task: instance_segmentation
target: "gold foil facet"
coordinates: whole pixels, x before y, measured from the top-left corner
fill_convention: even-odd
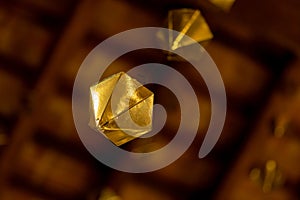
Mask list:
[[[227,12],[229,12],[235,1],[236,0],[210,0],[210,2],[211,2],[215,5],[222,9],[223,10]]]
[[[140,83],[123,72],[120,72],[109,77],[97,84],[90,87],[90,120],[89,125],[93,128],[100,132],[116,145],[119,146],[123,144],[147,133],[152,130],[152,117],[154,94]]]
[[[169,37],[169,44],[172,50],[175,50],[181,47],[187,46],[193,44],[191,40],[184,40],[184,35],[186,35],[190,37],[198,42],[202,42],[213,38],[213,35],[206,21],[199,10],[183,8],[184,9],[178,9],[170,10],[168,14],[168,28],[180,32],[180,34],[176,36],[174,36],[171,31]]]

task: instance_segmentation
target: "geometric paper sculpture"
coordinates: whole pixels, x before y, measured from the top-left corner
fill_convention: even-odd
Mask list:
[[[175,50],[181,47],[192,45],[191,40],[184,40],[184,35],[186,35],[198,42],[202,42],[213,38],[213,35],[206,21],[202,15],[201,14],[199,10],[183,8],[184,9],[174,9],[169,11],[168,14],[168,27],[169,29],[178,31],[180,34],[176,36],[173,35],[173,32],[170,32],[169,39],[169,45],[172,50]]]
[[[90,87],[90,119],[89,126],[101,133],[112,142],[116,145],[119,146],[145,134],[152,130],[152,118],[154,94],[140,83],[123,72],[120,72],[109,77],[97,84]]]

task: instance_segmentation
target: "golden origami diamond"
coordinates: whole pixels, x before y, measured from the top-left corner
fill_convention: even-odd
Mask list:
[[[184,40],[184,35],[186,35],[192,38],[198,42],[202,42],[213,38],[213,35],[205,19],[201,14],[199,10],[184,8],[180,9],[169,10],[168,14],[168,28],[174,30],[178,31],[181,33],[175,37],[174,35],[173,37],[173,31],[169,36],[169,44],[172,50],[175,50],[181,47],[187,46],[193,44],[191,40]]]
[[[147,133],[152,130],[152,118],[154,94],[140,83],[123,72],[120,72],[109,77],[97,84],[90,87],[90,119],[89,126],[100,132],[112,142],[116,145],[119,146],[123,144]]]

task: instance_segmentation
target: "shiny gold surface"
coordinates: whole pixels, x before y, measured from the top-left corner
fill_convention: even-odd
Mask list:
[[[213,35],[206,21],[199,10],[197,10],[184,8],[182,9],[178,9],[170,10],[168,14],[168,28],[171,29],[181,32],[180,33],[177,37],[173,36],[170,32],[169,39],[169,43],[172,50],[178,49],[178,48],[190,45],[193,44],[188,40],[184,40],[182,36],[187,35],[192,38],[198,42],[202,42],[213,38]]]
[[[129,0],[121,1],[103,0],[99,1],[89,0],[74,1],[66,0],[41,1],[37,0],[19,0],[15,1],[3,0],[0,4],[0,130],[0,148],[0,200],[96,200],[100,199],[145,200],[187,200],[194,199],[217,200],[299,200],[300,174],[300,78],[300,33],[299,0],[237,0],[229,12],[222,10],[221,4],[213,2],[230,2],[225,0],[183,0],[147,1]],[[156,172],[143,174],[128,174],[111,169],[96,160],[85,148],[78,136],[72,116],[72,88],[76,74],[83,60],[93,48],[104,40],[123,31],[139,27],[165,27],[170,9],[194,8],[184,19],[174,13],[171,26],[191,36],[198,17],[203,15],[214,35],[213,39],[206,43],[201,42],[218,67],[224,81],[228,100],[228,110],[225,126],[220,139],[214,150],[205,159],[199,159],[197,155],[210,120],[210,98],[205,84],[189,64],[167,59],[165,54],[160,52],[146,51],[131,52],[117,59],[105,73],[105,77],[122,71],[126,71],[143,63],[155,62],[165,64],[179,71],[191,83],[199,100],[200,113],[201,118],[198,133],[193,143],[181,158],[167,167]],[[173,139],[179,124],[180,109],[175,96],[165,89],[152,85],[148,87],[155,93],[155,102],[166,107],[167,117],[165,127],[153,137],[136,139],[120,147],[130,152],[147,153],[162,148]],[[123,113],[139,126],[147,126],[150,117],[140,121],[142,113],[134,111],[137,105]],[[185,42],[176,34],[169,43],[169,35],[163,35],[162,45],[170,48],[176,39],[180,45]],[[128,105],[133,105],[146,96],[141,96],[143,88],[136,88],[129,101]],[[118,141],[122,137],[128,137],[123,131],[106,131]],[[124,48],[121,41],[110,49]],[[106,85],[107,90],[115,89],[114,83]],[[157,157],[150,162],[160,162],[165,158]],[[100,106],[98,112],[104,112],[106,108]],[[166,77],[169,81],[176,82],[173,77]],[[105,56],[111,56],[111,52],[103,52]],[[127,160],[120,159],[120,163],[126,164]],[[146,103],[138,106],[148,108]]]
[[[149,90],[140,84],[140,83],[123,72],[120,72],[109,77],[95,85],[90,87],[90,121],[89,125],[102,133],[111,141],[116,145],[119,146],[149,132],[152,128],[152,114],[154,94]],[[113,92],[117,97],[117,103],[112,103],[112,98]]]

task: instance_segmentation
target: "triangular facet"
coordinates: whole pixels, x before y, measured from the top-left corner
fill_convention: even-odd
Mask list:
[[[101,117],[102,116],[111,96],[111,95],[116,84],[122,74],[122,72],[111,76],[107,78],[101,82],[91,87],[90,88],[90,101],[91,99],[90,106],[90,112],[91,116],[90,123],[91,126],[95,125],[97,126]]]

